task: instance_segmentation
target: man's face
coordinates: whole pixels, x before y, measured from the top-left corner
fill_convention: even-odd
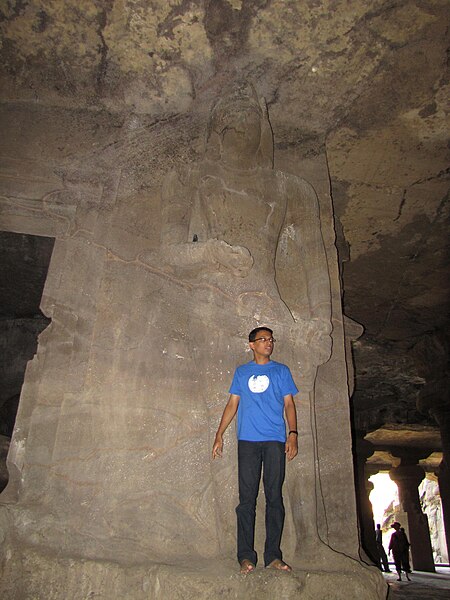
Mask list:
[[[250,342],[249,344],[254,353],[255,357],[268,358],[270,357],[273,351],[274,346],[273,337],[269,331],[265,330],[258,331],[258,333],[254,342]]]

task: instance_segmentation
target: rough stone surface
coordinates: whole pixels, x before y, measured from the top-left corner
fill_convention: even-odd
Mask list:
[[[1,9],[0,112],[2,135],[0,139],[1,229],[57,238],[41,308],[53,325],[41,335],[39,354],[29,367],[19,414],[18,442],[10,459],[12,480],[19,481],[29,431],[36,454],[31,489],[41,480],[39,465],[55,461],[41,497],[63,491],[73,457],[63,445],[85,444],[93,449],[86,464],[99,452],[95,440],[107,430],[115,433],[114,447],[133,436],[133,426],[116,408],[125,402],[124,413],[137,415],[145,432],[146,394],[130,398],[129,383],[145,377],[134,362],[132,376],[121,377],[131,369],[124,348],[145,332],[138,306],[159,306],[161,291],[153,284],[159,276],[135,259],[144,252],[157,251],[162,226],[160,184],[170,171],[183,165],[189,169],[202,156],[205,126],[212,102],[234,83],[251,80],[267,100],[274,137],[276,169],[309,180],[319,196],[326,249],[331,266],[337,264],[333,251],[330,183],[346,313],[366,328],[354,347],[356,382],[353,406],[357,427],[364,433],[386,425],[431,425],[435,406],[448,407],[448,310],[448,85],[447,62],[449,7],[447,0],[404,1],[296,2],[252,0],[171,1],[37,2],[10,2]],[[339,435],[317,435],[320,458],[327,510],[319,510],[318,524],[329,510],[345,510],[330,481],[343,485],[349,476],[346,455],[339,469],[323,455],[339,447]],[[330,424],[337,413],[346,431],[349,417],[342,403],[337,410],[331,385],[322,418]],[[92,427],[79,432],[70,429],[81,406],[92,417]],[[334,307],[340,303],[339,273],[332,274]],[[341,358],[322,375],[333,380],[342,369]],[[115,363],[102,347],[118,348],[123,357]],[[118,467],[110,485],[122,485],[126,473]],[[183,296],[176,291],[171,299],[173,313]],[[131,312],[127,323],[112,317],[116,313]],[[13,252],[23,247],[23,239],[8,243]],[[332,540],[343,533],[335,519]],[[45,447],[49,439],[57,439],[54,451]],[[27,275],[16,282],[28,290]],[[57,375],[63,370],[67,375],[63,383]],[[101,401],[96,404],[97,390],[102,389]],[[45,372],[45,387],[38,383]]]
[[[198,152],[200,127],[217,92],[237,80],[252,80],[268,101],[277,149],[302,158],[325,146],[340,239],[340,257],[344,262],[345,305],[348,316],[363,324],[366,332],[354,352],[358,379],[354,401],[355,412],[363,412],[368,394],[386,403],[388,415],[400,401],[409,405],[404,417],[410,422],[422,419],[414,408],[421,386],[433,384],[433,375],[417,380],[421,365],[405,364],[405,358],[422,337],[448,330],[447,232],[448,228],[448,84],[447,63],[449,7],[447,0],[359,1],[287,2],[283,0],[211,0],[139,2],[132,0],[46,2],[8,2],[1,10],[2,42],[0,68],[4,171],[14,178],[22,170],[35,177],[35,187],[41,184],[43,161],[49,166],[92,161],[109,163],[98,156],[116,149],[116,167],[123,168],[124,158],[132,166],[126,177],[132,190],[155,182],[182,153],[191,161]],[[46,127],[57,135],[34,136],[19,114],[24,111],[39,121],[46,112],[52,116]],[[138,141],[152,131],[153,145],[144,151]],[[376,415],[364,427],[375,429],[380,423]],[[18,161],[19,157],[31,161],[24,166]],[[89,128],[95,140],[85,135]]]
[[[72,598],[78,600],[94,597],[104,600],[112,598],[123,598],[127,600],[165,599],[183,600],[187,598],[231,598],[239,600],[257,600],[261,598],[300,598],[304,600],[314,600],[319,597],[324,600],[342,600],[366,597],[368,588],[377,588],[381,599],[386,596],[386,585],[374,567],[363,566],[355,561],[349,571],[336,573],[322,572],[303,572],[288,574],[276,573],[260,567],[250,577],[237,574],[235,565],[226,559],[218,563],[205,560],[200,564],[182,564],[172,565],[156,564],[143,566],[104,562],[83,561],[64,558],[57,554],[38,552],[22,547],[13,549],[16,554],[15,561],[7,561],[3,573],[8,578],[2,589],[6,597],[15,600],[26,598],[41,600],[49,598]],[[16,580],[18,564],[23,575],[21,582]]]

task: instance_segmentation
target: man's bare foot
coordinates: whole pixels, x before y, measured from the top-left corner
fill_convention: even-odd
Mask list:
[[[268,566],[267,564],[267,568],[271,568],[274,569],[288,572],[292,571],[292,568],[287,564],[283,561],[279,559],[274,559]]]
[[[255,566],[249,559],[245,559],[241,561],[240,566],[240,573],[245,574],[252,572],[255,570]]]

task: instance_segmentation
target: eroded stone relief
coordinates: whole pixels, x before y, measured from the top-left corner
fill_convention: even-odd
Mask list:
[[[283,546],[287,558],[301,572],[348,572],[355,590],[368,589],[374,598],[385,592],[378,574],[359,563],[354,507],[340,505],[347,489],[334,490],[332,478],[352,480],[345,365],[339,287],[322,237],[318,199],[312,186],[302,179],[272,168],[272,134],[265,105],[251,89],[243,88],[221,98],[212,110],[203,160],[168,174],[162,185],[160,243],[142,251],[142,240],[123,252],[124,240],[131,240],[123,209],[98,207],[98,217],[78,224],[56,242],[42,307],[53,323],[41,336],[38,354],[28,369],[10,455],[10,483],[6,491],[13,505],[14,543],[87,560],[139,565],[200,565],[235,557],[235,508],[237,496],[234,432],[227,432],[225,460],[211,463],[210,450],[235,365],[244,361],[248,331],[259,324],[273,327],[278,342],[274,357],[290,366],[301,391],[298,397],[300,457],[288,470],[285,495],[287,514]],[[345,513],[347,526],[356,530],[350,552],[336,551],[342,525],[337,515]],[[348,467],[341,473],[333,472],[338,464]],[[257,529],[257,544],[261,544],[261,531]],[[117,236],[122,227],[128,237]]]
[[[171,286],[179,286],[168,294],[172,303],[164,306],[164,322],[167,336],[171,326],[176,330],[182,317],[190,319],[183,332],[187,348],[180,353],[179,335],[173,335],[171,343],[179,349],[171,357],[188,364],[195,359],[183,375],[177,367],[174,375],[181,389],[194,374],[199,377],[198,388],[194,395],[204,407],[210,430],[216,426],[237,359],[242,353],[248,331],[257,325],[268,324],[275,328],[279,343],[276,353],[294,364],[299,382],[306,397],[313,389],[317,365],[329,359],[331,346],[331,302],[329,278],[319,219],[318,204],[314,189],[304,180],[272,169],[272,136],[265,106],[251,89],[236,91],[217,102],[210,117],[206,153],[202,162],[179,173],[170,173],[164,182],[162,211],[163,219],[160,252],[141,253],[140,260],[154,269],[159,268],[172,280]],[[219,524],[218,549],[225,545],[233,554],[235,487],[234,440],[230,440],[230,457],[224,466],[212,467],[213,499],[220,506],[215,522]],[[234,492],[224,502],[221,487],[224,479]]]

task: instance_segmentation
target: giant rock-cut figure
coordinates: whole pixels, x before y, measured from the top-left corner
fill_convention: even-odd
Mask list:
[[[193,416],[186,413],[186,419],[198,418],[198,411],[205,408],[207,431],[201,434],[208,451],[225,401],[234,367],[241,362],[249,329],[261,325],[273,327],[277,340],[276,359],[289,365],[301,391],[299,405],[300,439],[298,464],[288,469],[285,502],[287,506],[284,542],[285,554],[308,555],[313,562],[320,542],[317,536],[315,497],[315,471],[310,403],[314,403],[314,384],[317,366],[329,360],[331,348],[331,297],[327,263],[320,226],[318,201],[314,189],[303,179],[273,169],[273,139],[265,103],[259,99],[253,89],[238,89],[218,101],[213,108],[208,126],[206,152],[203,161],[167,176],[162,189],[162,236],[160,253],[142,253],[140,260],[156,271],[155,266],[174,289],[162,318],[167,336],[178,340],[179,356],[191,358],[174,376],[180,386],[195,381],[198,404]],[[234,555],[235,541],[234,507],[237,501],[237,485],[234,435],[228,432],[225,450],[228,459],[205,468],[203,450],[197,450],[197,460],[186,467],[202,470],[204,494],[194,511],[198,530],[198,551],[204,555]],[[202,531],[209,528],[207,545],[202,544]],[[257,530],[257,545],[264,535]],[[308,440],[302,437],[302,431],[309,431]]]

